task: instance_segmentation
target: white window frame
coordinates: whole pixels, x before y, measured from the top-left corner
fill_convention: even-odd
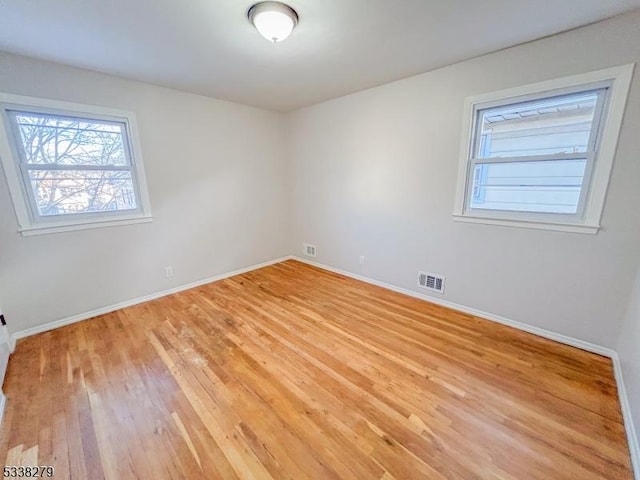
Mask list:
[[[635,63],[536,83],[466,98],[464,104],[463,128],[458,169],[457,186],[453,217],[453,221],[592,234],[598,233],[617,145]],[[473,173],[476,124],[479,110],[526,101],[533,98],[541,98],[597,88],[607,87],[606,104],[596,108],[604,108],[601,125],[596,125],[593,131],[598,132],[597,139],[592,139],[596,154],[588,159],[577,215],[537,213],[470,209],[471,191],[473,187]],[[534,160],[537,158],[520,157],[517,161]],[[597,111],[593,121],[598,122]]]
[[[19,232],[24,236],[63,232],[76,230],[151,222],[152,217],[135,114],[131,112],[95,106],[4,93],[0,91],[0,159],[5,175],[19,226]],[[132,165],[131,171],[137,203],[137,210],[82,213],[78,214],[56,215],[47,218],[38,214],[32,190],[25,179],[20,164],[22,154],[9,115],[9,110],[49,114],[123,123],[126,128],[126,134],[124,139],[126,154]]]

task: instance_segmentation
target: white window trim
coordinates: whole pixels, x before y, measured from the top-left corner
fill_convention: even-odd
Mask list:
[[[580,233],[595,234],[599,231],[601,218],[621,127],[635,64],[634,63],[556,79],[465,98],[456,195],[453,216],[454,221]],[[602,136],[592,174],[592,181],[586,202],[582,221],[544,220],[536,219],[534,214],[529,218],[500,218],[501,215],[473,213],[466,212],[466,199],[468,172],[470,163],[474,123],[474,113],[476,105],[530,95],[536,95],[607,81],[611,82],[608,107],[601,132]]]
[[[44,234],[149,222],[153,220],[150,204],[135,114],[133,112],[88,105],[4,93],[0,92],[0,162],[4,170],[19,226],[19,232],[24,236]],[[126,123],[133,164],[137,179],[136,186],[140,205],[139,210],[134,213],[101,212],[75,217],[74,215],[58,220],[34,222],[29,198],[20,174],[17,155],[12,146],[11,127],[7,122],[6,110],[10,107],[16,108],[27,107],[45,110],[50,109],[57,113],[118,121]]]

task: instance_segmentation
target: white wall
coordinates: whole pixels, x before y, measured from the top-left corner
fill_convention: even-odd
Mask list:
[[[452,221],[463,100],[466,96],[640,60],[640,11],[563,34],[513,48],[304,109],[287,116],[82,70],[0,53],[0,91],[131,110],[137,114],[154,218],[153,223],[21,238],[2,171],[0,175],[0,300],[13,332],[289,254],[299,254],[302,241],[318,245],[318,261],[415,291],[416,270],[422,269],[447,275],[446,300],[619,350],[636,428],[640,431],[640,191],[640,76],[633,82],[600,233],[596,236],[457,223]],[[163,266],[172,265],[176,276],[164,279]],[[5,367],[6,351],[0,351],[0,374]],[[357,264],[359,255],[367,257],[364,265]]]
[[[640,433],[640,269],[638,272],[622,327],[622,331],[617,349],[622,367],[624,382],[630,406],[636,433]],[[640,461],[640,451],[636,451],[636,455]],[[640,477],[640,470],[637,475]]]
[[[633,83],[603,217],[601,232],[596,236],[452,222],[464,97],[640,60],[640,13],[636,12],[577,30],[523,45],[300,110],[288,118],[293,212],[291,251],[300,254],[302,241],[317,245],[319,262],[416,291],[416,273],[419,268],[447,276],[446,300],[615,349],[630,289],[640,258],[640,189],[637,184],[640,177],[640,77],[638,72]],[[367,257],[364,265],[357,264],[359,255]]]
[[[0,169],[0,298],[9,329],[13,332],[282,256],[288,253],[287,237],[288,227],[283,117],[279,114],[82,70],[0,53],[0,91],[103,106],[134,111],[137,116],[153,214],[156,220],[152,223],[28,237],[21,238],[3,174]],[[163,269],[165,265],[173,265],[174,277],[165,280]]]
[[[457,223],[451,220],[464,96],[640,60],[640,13],[635,13],[300,110],[288,116],[68,67],[0,53],[0,91],[133,110],[137,113],[154,217],[154,223],[22,238],[18,232],[5,181],[0,170],[0,298],[12,332],[299,251],[303,240],[318,245],[318,261],[414,290],[416,270],[423,269],[448,276],[445,299],[615,349],[630,289],[640,258],[639,162],[640,140],[640,81],[634,80],[603,220],[603,230],[596,236]],[[173,265],[175,277],[163,278],[164,265]],[[366,255],[366,264],[358,266],[358,255]]]

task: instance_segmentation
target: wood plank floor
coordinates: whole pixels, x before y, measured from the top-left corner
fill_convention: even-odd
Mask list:
[[[631,479],[629,455],[610,361],[602,357],[292,261],[279,264],[21,340],[11,360],[4,387],[8,400],[0,435],[0,454],[8,465],[53,465],[58,479],[270,479],[545,479]]]

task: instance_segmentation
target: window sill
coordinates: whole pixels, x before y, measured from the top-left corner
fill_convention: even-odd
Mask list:
[[[581,224],[572,224],[537,221],[516,220],[491,218],[485,217],[454,214],[452,219],[457,222],[461,222],[494,225],[509,227],[525,228],[564,232],[596,235],[600,229],[600,225]]]
[[[153,217],[149,216],[133,217],[107,220],[103,219],[94,221],[86,221],[81,223],[71,224],[60,224],[42,225],[27,227],[19,230],[22,236],[29,236],[58,233],[81,230],[98,228],[111,227],[144,223],[149,223],[153,221]]]

